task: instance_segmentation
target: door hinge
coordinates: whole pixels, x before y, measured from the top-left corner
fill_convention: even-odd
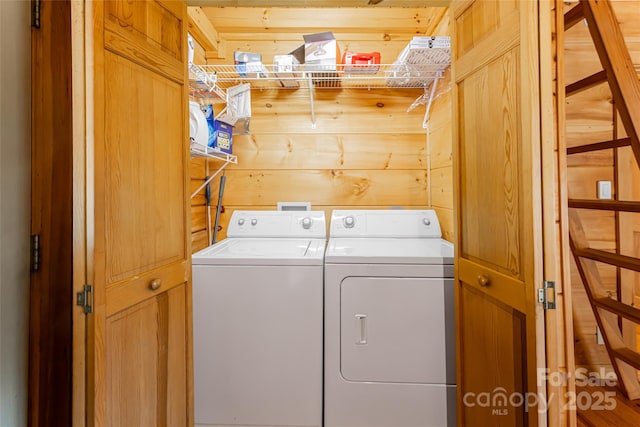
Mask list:
[[[538,289],[538,302],[543,304],[545,310],[556,309],[556,295],[555,282],[551,281],[543,281],[543,287]]]
[[[76,305],[83,307],[85,315],[93,312],[93,289],[91,285],[84,285],[83,291],[76,293]]]
[[[39,29],[41,21],[40,22],[41,8],[41,0],[31,0],[31,27],[34,28]]]
[[[35,272],[39,271],[40,263],[40,241],[39,243],[40,238],[39,234],[31,235],[31,271]]]

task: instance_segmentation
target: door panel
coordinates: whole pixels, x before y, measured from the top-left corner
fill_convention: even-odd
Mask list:
[[[183,119],[182,101],[184,93],[182,86],[111,52],[105,52],[105,75],[109,77],[105,95],[105,203],[103,212],[106,230],[105,264],[107,269],[107,282],[110,284],[155,267],[185,258],[186,248],[184,237],[185,231],[184,210],[185,191],[183,180],[184,166],[182,162],[183,146],[179,143],[183,135],[182,123]]]
[[[511,426],[534,425],[538,424],[537,402],[529,401],[530,407],[525,411],[527,393],[537,393],[536,368],[545,362],[537,357],[536,328],[544,318],[536,315],[536,283],[542,283],[540,149],[540,114],[538,48],[538,2],[466,1],[452,4],[453,17],[455,130],[456,208],[457,226],[456,279],[459,418],[465,426]]]
[[[138,1],[112,0],[105,3],[104,30],[104,47],[132,61],[174,80],[181,85],[184,77],[184,52],[182,2],[178,1]]]
[[[87,389],[88,419],[93,425],[180,426],[192,423],[191,338],[191,293],[188,178],[189,152],[187,132],[186,52],[185,7],[183,2],[113,0],[104,2],[85,2],[86,18],[89,22],[85,43],[89,47],[86,85],[87,91],[87,207],[88,277],[94,288],[94,313],[88,317]]]
[[[186,425],[186,368],[186,327],[185,316],[186,286],[182,285],[136,305],[107,318],[106,352],[107,378],[118,378],[119,380],[108,383],[107,400],[107,425],[116,426],[182,426]],[[155,411],[140,410],[142,408],[155,408]]]
[[[181,16],[182,12],[180,2],[174,1],[155,1],[147,2],[117,0],[107,2],[105,10],[105,22],[116,24],[123,29],[116,32],[127,38],[137,38],[142,43],[146,43],[153,49],[160,49],[175,59],[177,64],[182,63],[182,21]],[[150,57],[144,60],[149,61]]]
[[[462,215],[461,255],[466,258],[521,279],[520,222],[522,208],[520,198],[522,191],[519,173],[522,169],[519,140],[518,78],[519,70],[517,49],[512,49],[494,61],[474,72],[459,84],[459,104],[464,112],[459,124],[461,144],[460,151],[461,183],[460,210],[466,214]],[[476,108],[480,104],[487,108]]]
[[[461,302],[459,320],[461,328],[465,331],[461,341],[462,348],[473,349],[461,353],[461,362],[463,367],[473,367],[462,372],[464,383],[463,417],[469,426],[479,426],[500,425],[509,426],[524,425],[524,406],[509,408],[497,399],[501,396],[511,397],[516,393],[522,397],[526,391],[526,376],[523,368],[526,364],[525,341],[525,315],[479,291],[471,284],[461,282],[459,293]],[[478,410],[485,401],[478,397],[487,392],[496,403],[487,410]],[[494,409],[500,411],[506,408],[506,412],[493,412]],[[489,369],[476,369],[479,365]],[[490,369],[499,365],[501,369]]]

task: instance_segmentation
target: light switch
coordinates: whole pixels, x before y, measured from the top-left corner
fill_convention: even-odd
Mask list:
[[[600,199],[605,199],[609,200],[612,199],[612,185],[611,181],[597,181],[597,198]]]

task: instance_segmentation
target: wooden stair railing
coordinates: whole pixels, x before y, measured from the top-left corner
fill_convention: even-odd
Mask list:
[[[628,135],[631,139],[631,144],[636,160],[640,160],[640,82],[623,37],[612,7],[609,1],[587,0],[581,0],[585,17],[601,63],[606,73],[614,101],[618,107],[620,118]]]
[[[597,323],[601,331],[605,345],[620,384],[629,399],[634,400],[640,398],[640,383],[637,376],[636,369],[640,369],[640,355],[633,349],[628,348],[624,341],[618,322],[618,315],[633,321],[640,320],[640,309],[628,305],[607,296],[607,292],[603,285],[595,259],[580,256],[581,252],[590,249],[582,227],[578,213],[574,210],[569,210],[570,234],[570,245],[581,279],[583,283]]]
[[[569,199],[569,232],[571,249],[597,323],[602,333],[603,339],[621,388],[631,400],[640,399],[640,383],[637,370],[640,370],[640,353],[626,343],[621,326],[621,318],[640,325],[640,309],[621,301],[621,294],[617,292],[616,299],[610,298],[602,283],[597,263],[601,263],[622,269],[640,272],[640,259],[619,254],[620,240],[618,218],[618,212],[640,212],[640,201]],[[587,24],[602,66],[603,70],[569,85],[564,89],[567,97],[605,82],[609,85],[615,106],[628,137],[568,148],[567,155],[611,149],[616,153],[619,148],[631,146],[636,163],[640,165],[640,83],[610,2],[601,0],[581,0],[578,4],[564,15],[565,31],[584,19]],[[590,248],[581,223],[577,209],[604,210],[616,212],[616,253]],[[615,172],[615,180],[618,175],[617,164]]]
[[[620,148],[632,145],[631,144],[631,138],[621,138],[617,139],[596,143],[571,147],[567,149],[567,154],[574,154],[594,151],[598,151],[613,148]]]

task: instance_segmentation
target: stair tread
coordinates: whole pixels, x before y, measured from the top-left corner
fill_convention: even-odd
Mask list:
[[[640,212],[640,202],[638,201],[605,200],[583,199],[569,199],[568,204],[569,208],[603,210],[623,212]]]
[[[621,348],[611,348],[611,352],[613,353],[615,357],[623,361],[637,369],[640,369],[640,354],[633,350],[627,347],[623,347]]]
[[[639,272],[640,272],[640,259],[601,250],[590,248],[576,248],[575,252],[578,256],[600,262]]]
[[[640,324],[640,309],[608,297],[603,297],[599,298],[595,298],[594,303],[599,307],[610,312],[618,315],[634,322]]]
[[[570,84],[565,87],[565,92],[566,96],[570,96],[600,84],[607,82],[607,74],[605,70],[603,70]]]
[[[598,151],[608,149],[625,147],[631,145],[631,139],[629,136],[624,138],[616,139],[607,141],[589,144],[574,146],[567,148],[567,154],[575,154],[587,152]]]
[[[582,4],[578,3],[577,5],[572,8],[572,9],[565,13],[564,18],[564,26],[565,31],[572,27],[576,24],[584,19],[584,16]]]
[[[581,0],[582,10],[587,21],[590,34],[604,70],[606,70],[613,99],[616,105],[620,119],[628,135],[631,139],[631,145],[636,161],[640,164],[640,84],[622,33],[614,11],[610,3],[597,0]]]

